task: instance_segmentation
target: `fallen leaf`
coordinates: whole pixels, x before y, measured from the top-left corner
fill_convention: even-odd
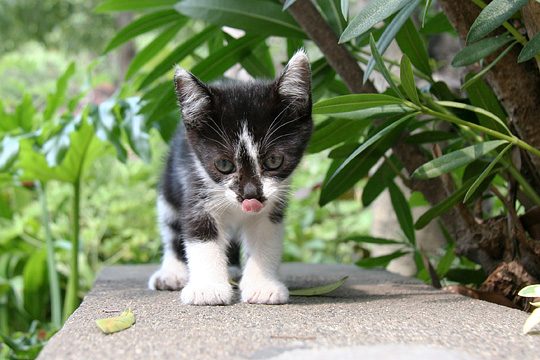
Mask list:
[[[535,284],[537,285],[530,285],[523,288],[518,292],[518,295],[524,297],[540,297],[540,284]]]
[[[118,332],[126,329],[132,326],[135,322],[135,316],[133,312],[129,309],[120,314],[119,316],[107,318],[100,319],[96,320],[96,324],[103,333],[108,334]]]
[[[346,276],[336,282],[326,285],[309,288],[290,290],[290,295],[295,296],[317,296],[326,294],[331,292],[335,290],[344,284],[348,277]]]
[[[523,334],[527,334],[533,327],[540,323],[540,308],[536,308],[530,315],[525,322],[523,326]]]

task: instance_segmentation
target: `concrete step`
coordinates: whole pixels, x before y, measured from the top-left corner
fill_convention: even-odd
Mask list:
[[[359,269],[353,266],[333,265],[283,264],[282,277],[290,288],[314,286],[335,281],[345,275],[350,276],[344,286],[325,297],[292,297],[289,304],[273,306],[236,303],[230,306],[202,307],[181,305],[178,292],[147,291],[146,282],[157,266],[115,266],[105,268],[79,308],[41,352],[39,359],[278,359],[476,359],[540,359],[540,336],[520,335],[521,327],[528,315],[524,312],[469,298],[436,290],[413,279],[403,277],[384,271]],[[136,315],[136,324],[127,330],[109,335],[102,334],[94,323],[96,319],[114,315],[113,310],[121,311],[130,307]]]

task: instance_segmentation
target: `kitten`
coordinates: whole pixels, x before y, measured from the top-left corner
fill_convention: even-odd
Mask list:
[[[183,120],[173,140],[160,186],[157,206],[159,223],[164,249],[164,254],[161,267],[149,280],[149,288],[163,290],[182,290],[181,299],[184,304],[205,305],[230,304],[234,293],[228,280],[227,251],[236,243],[240,243],[244,249],[246,260],[240,285],[241,300],[248,303],[279,304],[288,302],[288,290],[278,279],[277,273],[282,253],[283,220],[289,177],[300,161],[312,132],[310,63],[305,53],[300,51],[293,56],[280,76],[274,81],[229,82],[207,85],[185,70],[177,68],[174,80]]]

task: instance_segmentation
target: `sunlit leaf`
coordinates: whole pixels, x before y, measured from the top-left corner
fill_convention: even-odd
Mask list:
[[[131,327],[135,322],[135,315],[130,309],[122,312],[119,316],[107,318],[99,319],[95,321],[100,330],[105,334],[109,334],[125,330]]]
[[[289,294],[292,296],[318,296],[325,295],[335,290],[343,285],[348,278],[348,276],[346,276],[333,283],[325,285],[310,288],[298,289],[289,290]]]
[[[16,159],[19,152],[19,139],[16,137],[8,136],[4,136],[0,144],[0,172],[8,170]]]
[[[380,94],[350,94],[327,99],[320,101],[313,105],[313,112],[316,114],[335,114],[365,109],[387,105],[392,105],[402,104],[403,100],[388,95]]]
[[[484,39],[469,45],[465,47],[455,55],[452,61],[452,66],[459,67],[472,64],[482,59],[491,54],[504,45],[513,40],[513,36],[507,34],[497,36]]]
[[[493,140],[477,144],[458,150],[457,150],[434,159],[416,169],[412,175],[412,177],[423,179],[432,178],[436,177],[460,167],[466,165],[490,152],[503,144],[507,143],[507,141],[501,140]]]
[[[529,285],[521,289],[518,293],[519,296],[526,297],[540,297],[540,284],[537,284],[533,285]]]
[[[536,325],[540,324],[540,308],[536,308],[529,316],[526,320],[523,326],[522,331],[523,334],[526,334],[532,330]]]
[[[351,20],[339,39],[339,43],[343,43],[361,35],[370,29],[376,24],[384,20],[399,10],[409,2],[409,0],[372,0],[367,3],[355,17]]]
[[[519,63],[527,61],[531,59],[540,53],[540,32],[539,32],[531,38],[525,45],[523,49],[521,51],[518,57],[518,61]]]
[[[467,36],[467,42],[474,42],[482,38],[493,30],[500,26],[508,19],[525,5],[527,4],[528,0],[514,0],[510,1],[506,0],[493,0],[482,10],[472,25]]]

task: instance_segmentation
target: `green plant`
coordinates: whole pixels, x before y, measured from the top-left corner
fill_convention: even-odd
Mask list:
[[[540,302],[533,302],[529,303],[534,307],[534,309],[524,324],[522,332],[525,334],[529,333],[534,327],[540,323],[540,311],[538,310],[540,307]],[[540,297],[540,285],[530,285],[525,287],[519,291],[518,296],[530,298],[536,298]]]

